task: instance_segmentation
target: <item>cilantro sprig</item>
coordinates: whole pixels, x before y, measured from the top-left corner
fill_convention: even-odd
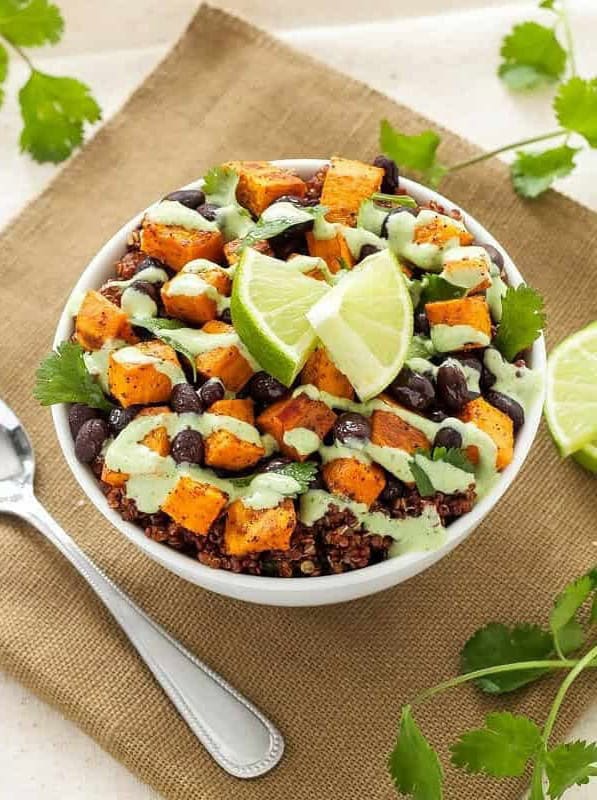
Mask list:
[[[83,357],[84,350],[78,343],[70,342],[65,342],[43,360],[36,373],[36,381],[33,393],[35,398],[44,406],[60,403],[81,403],[101,410],[108,411],[114,406],[105,396],[98,382],[91,376],[86,367]]]
[[[576,167],[575,157],[584,144],[597,149],[597,78],[585,79],[577,75],[573,38],[564,0],[540,0],[539,8],[548,12],[545,25],[532,20],[517,24],[503,39],[500,52],[502,60],[498,69],[499,77],[510,91],[528,90],[547,85],[556,85],[553,107],[558,127],[553,130],[502,146],[472,158],[451,164],[444,163],[437,155],[442,138],[431,129],[411,136],[395,129],[387,119],[380,123],[380,149],[404,168],[413,171],[432,186],[437,186],[445,176],[500,154],[514,151],[515,155],[510,168],[513,187],[518,194],[526,198],[536,198],[550,188],[556,180],[568,176]],[[556,139],[554,146],[544,150],[525,149],[529,146]]]
[[[158,318],[145,317],[141,318],[133,318],[131,321],[134,326],[142,328],[148,331],[167,344],[186,358],[188,362],[195,380],[197,376],[195,359],[195,355],[177,339],[171,336],[170,331],[177,330],[187,327],[182,321],[169,318]]]
[[[286,464],[281,464],[271,471],[277,474],[292,478],[298,482],[300,488],[298,493],[302,494],[307,491],[312,480],[316,477],[318,468],[315,462],[294,462]],[[253,473],[251,475],[228,479],[238,488],[243,488],[248,487],[254,478],[263,473]]]
[[[508,287],[506,293],[502,299],[502,315],[499,328],[493,343],[494,347],[498,349],[508,361],[512,361],[516,354],[531,346],[538,337],[545,326],[546,319],[543,309],[544,304],[541,296],[536,290],[526,285],[522,284],[517,287]]]
[[[597,646],[594,640],[583,654],[572,657],[588,640],[597,617],[593,610],[597,604],[597,568],[568,583],[554,601],[549,630],[535,624],[521,623],[511,627],[494,622],[477,631],[466,643],[461,652],[461,674],[419,694],[413,702],[403,707],[397,739],[388,761],[390,775],[398,791],[413,800],[442,800],[444,769],[436,752],[419,727],[413,715],[413,708],[444,692],[472,681],[481,692],[492,695],[512,692],[558,671],[567,671],[542,728],[536,721],[510,710],[488,712],[482,726],[462,732],[450,748],[452,766],[469,774],[500,778],[521,776],[531,769],[531,800],[558,800],[573,786],[586,784],[597,775],[597,742],[576,741],[552,745],[550,741],[560,708],[573,683],[585,670],[597,668]]]
[[[29,153],[37,162],[60,162],[67,158],[83,141],[85,125],[97,122],[101,117],[101,111],[88,86],[72,77],[50,75],[36,69],[24,48],[33,48],[48,44],[55,44],[62,38],[64,22],[58,6],[46,0],[3,0],[0,4],[0,107],[4,98],[3,84],[8,73],[9,51],[21,57],[30,69],[29,78],[19,91],[18,96],[23,124],[20,140],[21,151]]]

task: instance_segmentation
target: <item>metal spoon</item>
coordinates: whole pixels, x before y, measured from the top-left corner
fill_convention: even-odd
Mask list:
[[[36,499],[33,489],[34,455],[30,441],[21,423],[8,406],[0,400],[0,511],[21,517],[39,529],[62,553],[89,583],[123,629],[145,663],[191,729],[217,763],[233,776],[240,778],[252,778],[265,774],[278,763],[284,751],[284,740],[273,724],[245,698],[207,666],[196,658],[128,598],[79,548]]]

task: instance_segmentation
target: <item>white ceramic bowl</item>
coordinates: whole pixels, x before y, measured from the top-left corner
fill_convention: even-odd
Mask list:
[[[437,562],[464,540],[479,524],[510,486],[528,454],[536,434],[541,416],[543,397],[539,397],[526,415],[525,424],[518,434],[512,463],[504,470],[495,486],[471,511],[450,525],[446,543],[437,551],[406,554],[363,569],[336,575],[288,579],[247,575],[212,569],[185,555],[147,538],[139,527],[123,520],[117,512],[111,509],[90,469],[77,461],[68,423],[66,405],[54,406],[52,410],[57,436],[68,464],[85,493],[111,524],[150,557],[182,578],[215,592],[237,599],[274,606],[314,606],[348,601],[380,591],[404,581]],[[125,250],[127,235],[140,223],[142,213],[124,225],[103,247],[87,266],[74,288],[78,290],[97,288],[113,275],[114,264]],[[511,285],[522,283],[522,277],[503,247],[470,215],[465,213],[465,224],[477,240],[498,247],[504,256],[506,271]],[[412,181],[401,179],[402,186],[418,200],[424,202],[434,200],[448,208],[454,205],[441,195]],[[302,159],[273,162],[294,170],[306,179],[327,162],[322,160]],[[62,314],[55,334],[54,347],[69,338],[73,330],[73,320],[66,308]],[[531,366],[544,372],[546,362],[545,341],[541,338],[534,343]],[[197,181],[184,188],[200,187],[202,181]]]

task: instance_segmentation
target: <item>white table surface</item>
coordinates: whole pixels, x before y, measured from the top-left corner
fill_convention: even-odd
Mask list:
[[[220,4],[243,15],[280,36],[289,43],[370,84],[487,149],[553,128],[549,90],[523,96],[509,94],[495,77],[500,39],[513,23],[535,15],[536,4],[513,0],[462,0],[450,4],[442,0],[375,0],[369,3],[345,0],[305,0],[291,5],[275,0],[224,0]],[[158,797],[67,720],[9,678],[0,674],[0,800],[147,800]],[[108,119],[165,53],[184,28],[196,7],[195,0],[107,0],[93,4],[86,0],[57,0],[66,18],[66,36],[58,46],[36,51],[37,65],[51,73],[76,75],[90,84]],[[8,98],[0,114],[0,228],[49,182],[58,169],[50,165],[40,166],[18,153],[16,143],[20,126],[14,90],[25,80],[26,70],[13,59],[7,87]],[[597,75],[597,8],[593,0],[570,0],[580,74]],[[560,182],[559,189],[597,211],[597,151],[581,156],[578,173]],[[597,738],[597,709],[591,708],[573,733],[584,738]],[[572,800],[588,800],[596,795],[594,787],[586,786],[566,794]]]

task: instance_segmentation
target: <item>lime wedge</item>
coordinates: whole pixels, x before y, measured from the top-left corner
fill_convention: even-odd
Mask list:
[[[327,283],[306,276],[287,263],[265,255],[251,248],[246,248],[238,264],[234,279],[231,302],[231,313],[234,326],[243,343],[261,367],[287,386],[291,385],[315,345],[317,337],[306,318],[306,312],[330,289]]]
[[[395,257],[389,250],[383,250],[368,257],[338,282],[307,314],[307,318],[328,350],[337,367],[347,376],[362,400],[373,398],[392,381],[403,365],[413,333],[413,311],[411,299],[403,274]]]
[[[566,456],[579,450],[597,439],[597,321],[570,336],[558,345],[552,352],[548,360],[545,414],[550,431],[562,455]]]
[[[587,445],[580,450],[572,454],[572,458],[583,467],[592,473],[597,474],[597,442],[594,442]]]

